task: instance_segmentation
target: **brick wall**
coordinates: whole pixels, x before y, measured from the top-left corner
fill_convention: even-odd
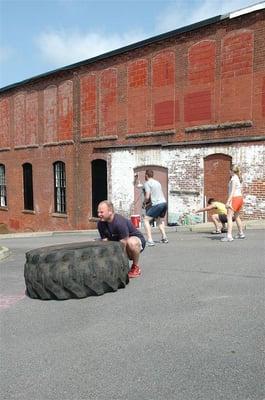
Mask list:
[[[169,211],[190,209],[202,202],[205,190],[203,161],[205,156],[223,153],[242,166],[246,177],[245,190],[246,198],[245,217],[264,217],[264,144],[252,144],[251,140],[264,135],[265,127],[265,12],[263,10],[230,20],[226,20],[188,32],[89,64],[54,73],[4,91],[0,95],[0,164],[5,164],[8,193],[8,208],[0,208],[0,220],[14,230],[80,229],[95,226],[88,221],[91,214],[91,160],[99,158],[107,160],[109,192],[118,208],[128,213],[134,200],[130,177],[134,168],[144,165],[160,165],[168,168]],[[55,161],[65,161],[67,173],[67,216],[54,215],[52,166]],[[25,161],[33,165],[34,201],[34,213],[23,211],[23,198],[22,165]],[[247,138],[241,144],[221,145],[228,138]],[[208,140],[217,140],[217,147],[205,146]],[[208,177],[209,193],[215,187]],[[191,142],[191,147],[180,145],[184,142]],[[125,146],[130,150],[121,150],[119,146]]]
[[[17,145],[23,145],[28,143],[26,136],[38,133],[34,126],[40,121],[44,134],[44,142],[71,140],[73,136],[73,120],[81,120],[80,138],[116,135],[116,144],[127,144],[153,141],[153,136],[142,139],[142,133],[162,132],[155,139],[161,142],[165,140],[164,131],[172,131],[169,141],[177,141],[234,136],[259,135],[264,133],[265,118],[264,105],[265,76],[264,11],[255,13],[232,20],[221,22],[154,44],[92,64],[85,65],[67,72],[59,72],[1,94],[0,113],[5,116],[0,123],[1,142],[7,141],[7,130],[12,131],[7,146],[12,146],[11,137]],[[252,121],[252,126],[223,129],[218,125],[236,121]],[[188,131],[191,126],[213,125],[210,130]],[[75,97],[79,103],[74,113]],[[132,139],[131,134],[140,134]]]
[[[229,173],[230,161],[241,166],[243,181],[244,204],[242,215],[243,219],[265,218],[265,178],[264,145],[240,146],[233,146],[224,146],[197,148],[166,149],[146,150],[122,150],[111,153],[110,172],[112,182],[110,195],[116,207],[126,215],[130,215],[134,201],[133,172],[135,168],[152,165],[162,166],[168,169],[168,190],[169,214],[178,214],[189,212],[203,206],[205,197],[213,197],[222,201],[226,201],[227,197],[228,184],[230,177]]]

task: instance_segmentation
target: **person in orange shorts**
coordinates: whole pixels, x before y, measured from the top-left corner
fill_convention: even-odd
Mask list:
[[[239,213],[243,205],[243,200],[241,184],[242,186],[242,180],[240,170],[238,166],[232,166],[230,173],[231,176],[228,187],[228,198],[226,203],[227,211],[227,236],[221,239],[222,242],[229,242],[233,241],[232,233],[233,219],[234,216],[238,229],[238,234],[234,237],[237,239],[244,239],[245,235],[243,231],[242,223],[240,218]]]

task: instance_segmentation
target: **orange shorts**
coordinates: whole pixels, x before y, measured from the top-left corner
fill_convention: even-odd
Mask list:
[[[241,196],[237,196],[232,198],[232,208],[234,212],[239,212],[243,205],[243,197]]]

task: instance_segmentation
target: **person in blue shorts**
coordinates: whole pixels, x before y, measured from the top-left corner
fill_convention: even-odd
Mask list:
[[[119,214],[115,213],[113,204],[109,200],[105,200],[100,202],[98,206],[98,214],[99,220],[97,226],[100,236],[102,240],[119,241],[123,244],[129,259],[132,260],[132,265],[130,270],[128,274],[129,278],[135,278],[141,275],[141,270],[139,266],[139,259],[140,253],[144,250],[146,243],[145,239],[141,232],[135,228],[131,221]]]
[[[154,246],[155,244],[152,238],[152,235],[150,221],[155,220],[158,227],[160,231],[162,236],[160,242],[163,243],[168,243],[168,240],[166,236],[163,220],[162,222],[160,218],[164,218],[167,211],[167,203],[164,195],[162,189],[160,182],[153,178],[154,174],[153,170],[149,169],[145,171],[145,180],[144,187],[145,197],[144,204],[151,204],[146,211],[146,214],[144,218],[144,225],[147,237],[146,246]]]

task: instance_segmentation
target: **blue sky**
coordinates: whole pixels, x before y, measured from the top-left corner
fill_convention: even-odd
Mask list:
[[[0,0],[0,88],[54,69],[80,61],[168,31],[218,15],[223,14],[257,3],[258,0],[140,0],[122,0],[116,1],[104,0]]]

